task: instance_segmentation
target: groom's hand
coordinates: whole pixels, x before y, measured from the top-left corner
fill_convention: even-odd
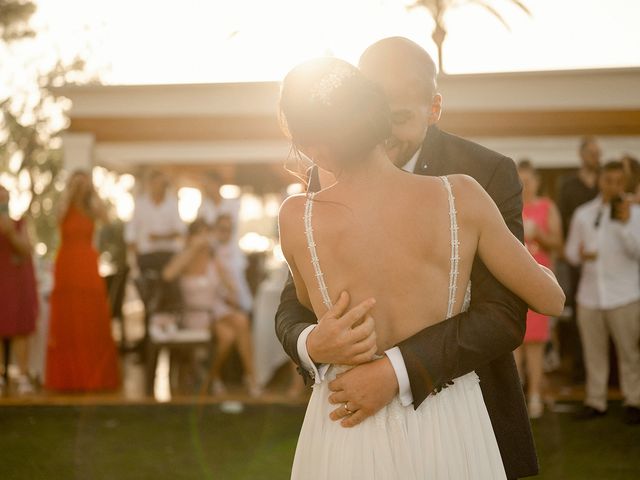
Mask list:
[[[385,356],[377,360],[357,366],[339,376],[328,385],[333,393],[328,397],[331,404],[340,405],[329,416],[334,421],[341,420],[342,427],[353,427],[374,414],[390,403],[397,394],[399,389],[396,374],[388,358]]]
[[[338,300],[319,321],[317,326],[313,329],[307,338],[306,344],[309,355],[314,362],[322,364],[334,364],[357,365],[371,360],[377,349],[376,341],[375,324],[374,320],[369,313],[375,304],[375,300],[371,298],[362,302],[344,314],[349,304],[349,296],[347,292],[342,292]]]

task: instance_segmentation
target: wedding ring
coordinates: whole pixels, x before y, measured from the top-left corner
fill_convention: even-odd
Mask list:
[[[347,407],[347,405],[348,401],[347,403],[346,401],[343,405],[344,409],[349,413],[347,414],[352,414],[355,412],[351,410]]]

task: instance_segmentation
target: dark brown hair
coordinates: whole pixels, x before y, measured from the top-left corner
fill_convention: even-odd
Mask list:
[[[602,172],[620,171],[624,173],[624,166],[621,160],[611,160],[606,162],[602,168]]]

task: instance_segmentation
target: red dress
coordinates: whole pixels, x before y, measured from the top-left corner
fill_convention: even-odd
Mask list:
[[[549,213],[551,206],[551,200],[544,198],[540,198],[533,202],[524,204],[523,209],[523,218],[524,222],[530,221],[536,224],[537,228],[544,232],[548,232],[549,227],[548,223]],[[527,313],[526,329],[524,338],[524,342],[546,342],[549,338],[549,317],[542,315],[531,310]],[[527,248],[537,262],[542,265],[551,268],[551,259],[548,253],[540,247],[539,243],[532,241],[525,241]]]
[[[54,275],[54,287],[51,297],[50,326],[48,339],[45,386],[50,389],[81,391],[115,389],[120,385],[116,349],[111,332],[111,318],[105,283],[98,273],[98,255],[93,245],[94,221],[78,209],[71,206],[61,225],[61,245],[56,259]]]
[[[38,312],[38,304],[35,278],[31,256],[24,257],[17,255],[6,236],[0,234],[0,338],[28,335],[35,330],[35,324]],[[22,220],[14,223],[19,231],[25,227]]]

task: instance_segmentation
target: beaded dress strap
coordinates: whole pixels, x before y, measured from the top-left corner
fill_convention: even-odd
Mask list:
[[[323,303],[328,309],[332,307],[332,303],[328,293],[327,287],[325,283],[324,276],[320,266],[313,234],[312,220],[313,200],[315,196],[315,192],[309,192],[307,196],[304,213],[304,221],[305,233],[313,267],[318,284],[322,297]]]
[[[456,298],[457,283],[460,257],[459,254],[459,245],[458,232],[459,228],[457,222],[457,212],[455,206],[455,199],[449,179],[445,176],[441,176],[440,179],[447,190],[449,207],[450,231],[450,239],[451,251],[450,262],[449,285],[449,295],[446,319],[452,316]]]

